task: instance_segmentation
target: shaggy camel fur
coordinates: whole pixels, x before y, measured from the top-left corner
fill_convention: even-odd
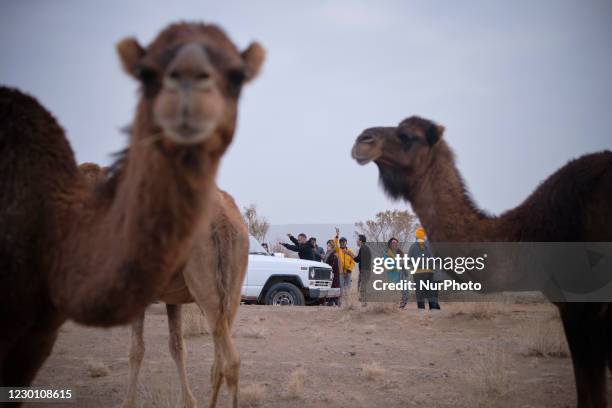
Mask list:
[[[255,43],[241,54],[217,26],[182,23],[168,27],[145,49],[133,39],[125,39],[117,45],[124,68],[141,82],[142,92],[133,124],[129,148],[113,167],[110,178],[99,188],[92,189],[77,168],[72,151],[60,125],[36,100],[14,89],[0,88],[0,303],[0,386],[28,386],[50,353],[60,326],[67,319],[90,325],[108,326],[126,323],[141,315],[148,304],[158,297],[170,280],[186,263],[196,234],[207,221],[206,216],[220,159],[233,137],[241,85],[256,75],[264,57],[262,47]]]
[[[184,406],[190,408],[196,406],[196,401],[190,389],[186,373],[181,322],[181,305],[195,301],[206,317],[213,337],[215,351],[214,362],[211,370],[212,394],[209,406],[214,408],[223,379],[226,381],[230,395],[231,406],[237,408],[240,359],[232,338],[231,330],[241,298],[241,288],[245,277],[248,259],[248,231],[240,213],[231,196],[219,190],[211,211],[212,219],[211,227],[198,236],[190,258],[183,272],[176,275],[159,299],[166,303],[169,329],[169,345],[170,353],[176,364],[180,381]],[[133,322],[130,355],[130,371],[127,397],[123,407],[136,407],[136,391],[138,375],[145,351],[143,329],[145,315],[143,314]]]
[[[410,202],[432,242],[496,242],[601,242],[612,241],[612,152],[606,151],[587,155],[569,162],[548,178],[519,206],[497,217],[490,216],[477,209],[466,190],[455,164],[453,153],[442,137],[444,128],[428,120],[411,116],[396,127],[379,127],[366,129],[357,139],[351,154],[361,165],[373,161],[378,167],[382,186],[391,197],[404,199]],[[612,311],[609,303],[558,303],[573,362],[579,407],[604,407],[606,403],[606,363],[612,370]]]

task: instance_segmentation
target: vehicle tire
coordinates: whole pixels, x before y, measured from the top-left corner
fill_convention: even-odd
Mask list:
[[[265,304],[268,305],[291,306],[303,306],[305,303],[305,297],[298,287],[290,283],[282,282],[273,285],[267,292],[265,299]]]

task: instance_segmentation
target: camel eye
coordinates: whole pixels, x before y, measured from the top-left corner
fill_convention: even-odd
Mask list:
[[[416,142],[416,136],[401,131],[398,133],[398,137],[403,144],[404,144],[405,148],[409,149],[412,145],[415,140]]]
[[[242,84],[245,78],[245,74],[243,70],[239,69],[237,69],[229,71],[228,76],[230,81],[236,84]]]
[[[151,68],[147,67],[140,67],[138,71],[138,77],[140,81],[144,84],[149,84],[155,81],[157,76],[157,74],[155,70]]]
[[[151,98],[159,91],[160,87],[160,81],[158,77],[157,71],[149,67],[140,67],[137,72],[138,78],[142,85],[143,92],[146,98]]]
[[[228,78],[229,90],[231,95],[237,95],[239,92],[244,82],[246,77],[245,72],[241,69],[233,69],[228,72]]]

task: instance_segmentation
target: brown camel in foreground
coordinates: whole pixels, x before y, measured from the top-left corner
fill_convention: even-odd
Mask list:
[[[230,403],[233,408],[238,408],[238,390],[240,358],[233,341],[231,329],[241,300],[241,289],[246,274],[249,240],[247,227],[238,208],[230,195],[219,190],[210,212],[212,221],[209,229],[205,229],[196,239],[190,258],[181,273],[177,273],[159,299],[166,303],[169,331],[169,347],[171,355],[176,364],[181,386],[183,405],[190,408],[197,406],[196,401],[189,386],[185,365],[181,318],[181,304],[196,302],[206,318],[213,337],[215,353],[211,371],[212,393],[209,406],[214,408],[223,379],[227,382],[230,396]],[[130,354],[130,370],[127,396],[123,406],[127,408],[135,407],[138,376],[145,351],[143,329],[145,316],[143,312],[132,324],[132,336]]]
[[[157,298],[175,274],[187,262],[195,236],[207,222],[206,215],[216,193],[214,182],[220,159],[233,139],[241,85],[256,75],[264,57],[262,47],[255,43],[241,54],[218,26],[182,23],[168,27],[145,49],[133,39],[125,39],[117,45],[124,68],[141,82],[142,93],[135,115],[129,147],[113,167],[109,180],[93,190],[78,170],[72,151],[60,125],[36,100],[14,89],[0,88],[0,293],[0,386],[28,386],[50,353],[60,326],[67,318],[86,325],[108,326],[126,323],[141,315],[148,304]]]
[[[231,196],[218,188],[213,197],[210,209],[210,226],[197,234],[191,254],[185,267],[173,276],[159,299],[166,304],[169,332],[169,351],[176,365],[181,385],[183,405],[190,408],[198,406],[190,388],[186,372],[184,346],[182,332],[181,305],[196,302],[206,317],[213,336],[215,351],[215,358],[211,371],[211,381],[213,385],[213,393],[210,403],[211,408],[216,406],[216,402],[223,379],[227,382],[230,393],[232,407],[238,407],[238,387],[240,363],[239,355],[233,342],[231,330],[241,299],[241,289],[245,277],[248,260],[249,239],[248,230],[240,212]],[[129,361],[130,367],[127,395],[122,407],[129,408],[136,407],[138,376],[145,352],[144,337],[144,326],[145,312],[132,321],[132,335]],[[105,182],[109,169],[93,163],[82,163],[78,168],[88,179],[92,188],[97,188]]]
[[[231,330],[241,299],[241,289],[245,277],[248,260],[249,237],[246,225],[238,208],[230,195],[217,189],[210,210],[210,228],[204,228],[197,236],[189,259],[184,269],[174,275],[159,299],[166,303],[169,332],[169,347],[171,355],[176,364],[181,386],[183,405],[190,408],[198,405],[189,386],[185,364],[185,356],[182,332],[181,304],[196,302],[206,317],[213,336],[215,351],[215,360],[211,369],[211,379],[213,386],[213,393],[210,403],[211,408],[216,406],[216,402],[223,379],[227,381],[233,408],[238,406],[238,387],[240,360],[232,339]],[[127,397],[122,407],[129,408],[136,407],[138,376],[145,352],[144,337],[144,324],[145,314],[143,313],[132,322],[132,334],[129,363],[130,369]],[[84,163],[79,166],[79,170],[86,175],[94,188],[105,182],[109,168],[103,168],[93,163]]]
[[[477,209],[468,194],[455,164],[453,153],[442,137],[444,128],[428,120],[411,116],[396,127],[379,127],[367,129],[357,138],[351,156],[363,165],[373,160],[378,167],[382,186],[391,197],[408,200],[426,230],[432,242],[497,242],[612,242],[612,152],[605,151],[584,156],[568,163],[543,182],[521,205],[496,217],[490,216]],[[606,407],[606,363],[612,370],[612,311],[609,303],[557,303],[563,323],[573,362],[577,392],[578,407]]]

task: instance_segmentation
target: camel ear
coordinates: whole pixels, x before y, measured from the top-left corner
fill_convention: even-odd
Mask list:
[[[426,135],[426,139],[429,145],[432,146],[441,138],[444,132],[445,128],[444,126],[435,124],[432,124],[427,130]]]
[[[245,65],[245,81],[248,82],[254,79],[258,75],[260,71],[266,56],[266,52],[262,45],[258,42],[254,42],[249,45],[249,47],[241,53],[241,55]]]
[[[145,54],[145,50],[134,37],[127,37],[118,42],[116,46],[123,68],[128,74],[138,80],[138,64]]]

